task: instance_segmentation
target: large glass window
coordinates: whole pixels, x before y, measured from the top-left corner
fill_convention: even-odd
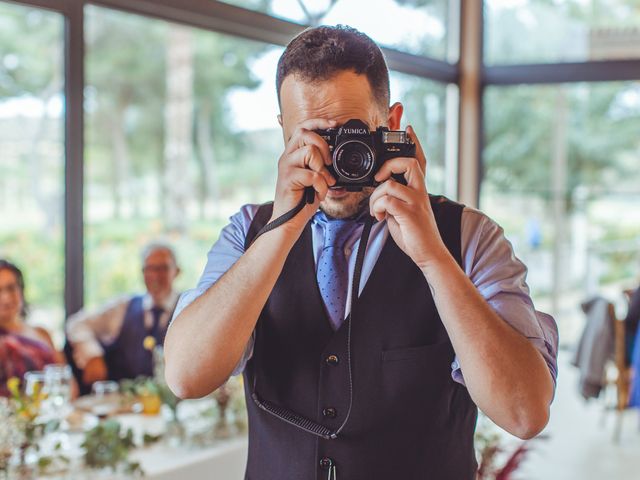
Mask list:
[[[64,137],[63,104],[63,19],[61,15],[32,8],[0,2],[0,258],[8,259],[22,268],[26,282],[26,297],[30,305],[29,322],[46,327],[53,333],[56,341],[60,341],[62,321],[64,317],[63,296],[64,280],[63,253]]]
[[[247,8],[253,9],[302,24],[309,25],[326,24],[330,25],[345,24],[361,30],[382,45],[411,53],[429,56],[451,62],[457,61],[458,55],[459,9],[459,0],[370,0],[363,2],[356,0],[224,0],[230,3]]]
[[[268,201],[273,197],[278,159],[282,150],[282,137],[277,120],[278,108],[275,87],[275,71],[281,48],[92,6],[86,8],[86,95],[87,135],[85,162],[86,304],[92,306],[119,294],[142,289],[138,251],[148,242],[162,237],[176,246],[183,271],[177,288],[186,288],[194,285],[203,266],[206,252],[232,214],[244,203]],[[429,187],[435,193],[444,191],[447,133],[446,115],[449,95],[443,84],[395,73],[392,77],[392,94],[405,105],[405,118],[420,135],[430,160]]]
[[[94,305],[123,292],[139,291],[143,288],[138,253],[147,242],[161,238],[175,245],[183,272],[176,287],[186,288],[194,286],[206,260],[205,254],[230,216],[244,203],[262,202],[273,198],[277,161],[282,150],[275,90],[275,68],[280,48],[174,24],[95,7],[86,7],[86,36],[87,40],[85,105],[87,118],[85,220],[86,244],[86,304]]]
[[[454,160],[457,153],[456,129],[457,111],[457,88],[433,81],[408,75],[391,72],[391,102],[400,101],[404,107],[404,111],[402,129],[411,124],[418,135],[428,160],[427,172],[427,185],[430,193],[446,194],[454,197],[456,192],[449,179],[456,174]]]
[[[488,64],[573,62],[640,57],[640,3],[636,0],[485,0],[485,57]]]
[[[502,224],[515,246],[516,252],[529,267],[529,283],[540,307],[557,315],[563,340],[570,343],[579,332],[583,317],[579,309],[581,301],[596,292],[620,300],[622,290],[633,285],[640,271],[640,172],[638,165],[640,153],[640,82],[550,86],[490,87],[485,95],[486,145],[483,155],[485,176],[482,184],[481,207]]]

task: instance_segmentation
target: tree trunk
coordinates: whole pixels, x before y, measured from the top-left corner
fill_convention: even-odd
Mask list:
[[[127,183],[130,178],[130,160],[129,151],[124,124],[124,118],[126,107],[120,104],[116,109],[112,118],[111,134],[112,144],[112,190],[114,210],[113,211],[113,217],[120,220],[124,214],[124,204],[127,198],[129,189]]]
[[[193,124],[192,120],[193,104],[193,59],[192,34],[189,28],[177,25],[171,25],[168,30],[166,55],[167,59],[166,65],[167,99],[165,110],[165,146],[164,150],[165,168],[166,207],[165,216],[165,227],[171,231],[185,232],[187,227],[186,216],[187,204],[191,187],[188,172],[189,161],[192,156],[192,144]]]
[[[49,125],[49,119],[46,111],[46,107],[51,99],[61,90],[61,80],[59,75],[55,75],[38,97],[45,110],[39,119],[33,136],[30,143],[30,147],[27,155],[27,162],[30,174],[29,177],[29,190],[31,198],[33,198],[40,212],[44,213],[45,221],[43,228],[44,232],[51,233],[57,223],[61,220],[62,208],[60,204],[61,196],[56,193],[52,195],[48,195],[42,191],[43,170],[41,159],[42,154],[39,150],[42,140],[46,138]]]
[[[219,209],[219,193],[215,153],[211,141],[211,126],[210,122],[211,110],[211,106],[209,100],[203,101],[198,113],[197,129],[196,133],[198,150],[201,170],[202,174],[202,187],[203,192],[201,204],[201,217],[206,219],[206,205],[209,201],[212,202],[214,216],[217,216]]]

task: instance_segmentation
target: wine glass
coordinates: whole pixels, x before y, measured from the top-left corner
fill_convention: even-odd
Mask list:
[[[47,397],[47,404],[52,414],[59,419],[69,413],[72,390],[72,372],[69,365],[55,364],[51,364],[44,367],[45,390]]]
[[[43,371],[29,371],[24,374],[24,379],[25,385],[24,390],[26,395],[30,397],[39,402],[46,398],[47,393],[45,383],[45,375]]]
[[[103,419],[117,412],[120,400],[118,392],[119,392],[119,384],[114,381],[98,381],[93,384],[92,389],[93,394],[95,397],[95,403],[93,407],[93,413],[101,419]]]

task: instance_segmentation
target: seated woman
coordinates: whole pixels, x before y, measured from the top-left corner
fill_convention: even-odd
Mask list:
[[[5,260],[0,259],[0,396],[8,396],[7,380],[12,377],[22,378],[26,372],[34,370],[42,370],[46,364],[58,363],[61,359],[54,346],[50,336],[45,329],[38,327],[32,327],[25,323],[26,313],[26,305],[24,295],[24,281],[22,273],[16,266]]]

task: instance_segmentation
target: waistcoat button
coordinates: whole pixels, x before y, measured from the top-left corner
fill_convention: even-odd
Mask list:
[[[337,410],[333,407],[328,407],[323,409],[323,415],[326,417],[331,418],[335,418],[337,415]]]
[[[325,470],[327,470],[333,465],[333,461],[331,458],[327,457],[323,457],[320,461],[320,467]]]
[[[335,355],[329,355],[325,360],[328,365],[334,366],[338,364],[339,362],[339,358]]]

